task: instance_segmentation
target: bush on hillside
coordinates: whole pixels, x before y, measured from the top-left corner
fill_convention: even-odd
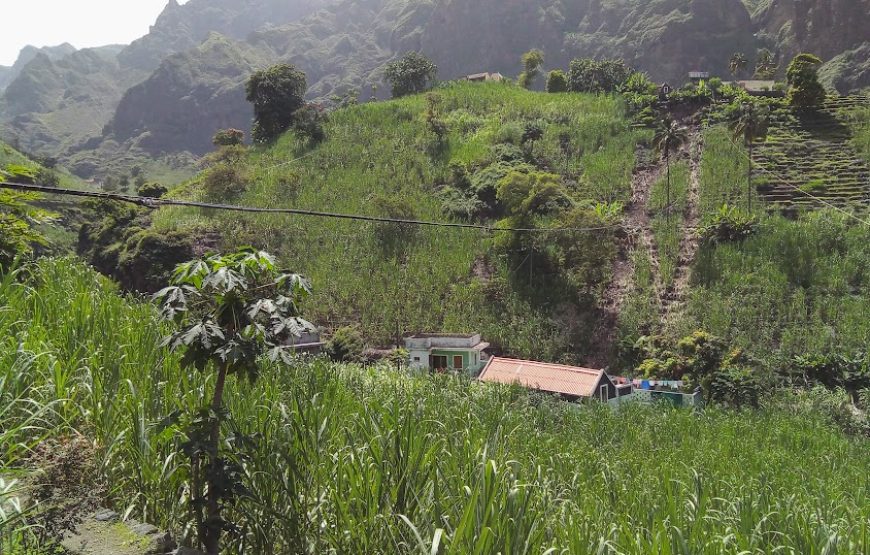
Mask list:
[[[390,257],[402,258],[407,253],[419,231],[418,225],[404,223],[375,223],[375,238],[383,253]],[[375,195],[369,199],[369,205],[373,207],[377,216],[397,220],[417,220],[417,213],[413,205],[403,198],[399,196]]]
[[[294,115],[294,122],[293,127],[297,134],[304,138],[308,139],[311,143],[316,144],[323,142],[326,138],[325,124],[328,120],[327,113],[311,104],[308,104],[298,110]]]
[[[699,229],[699,235],[703,243],[711,244],[735,242],[743,241],[758,232],[759,223],[757,218],[732,206],[724,205],[712,217],[708,217]]]
[[[619,59],[596,60],[592,59],[575,59],[570,64],[568,78],[569,90],[573,92],[600,93],[610,93],[617,92],[624,82],[632,75],[633,71],[623,60]]]
[[[434,85],[437,74],[437,67],[431,60],[416,52],[409,52],[401,59],[387,64],[384,71],[385,78],[391,87],[394,98],[420,93],[430,89]]]
[[[168,191],[168,189],[159,183],[147,183],[137,188],[137,195],[143,197],[158,199],[164,196]]]
[[[244,143],[245,135],[244,131],[230,128],[218,131],[213,138],[213,144],[218,147],[223,146],[232,146],[241,145]]]
[[[290,128],[300,115],[299,110],[306,104],[304,99],[307,88],[306,75],[290,64],[278,64],[253,73],[246,84],[246,98],[254,106],[254,124],[251,136],[255,142],[267,142],[275,139]]]
[[[826,98],[826,91],[819,81],[818,76],[818,70],[822,63],[821,59],[811,54],[802,53],[795,57],[790,64],[787,71],[788,87],[788,101],[793,106],[805,108],[819,106]]]
[[[342,327],[335,331],[333,335],[327,343],[326,348],[326,352],[333,361],[340,362],[361,362],[365,349],[365,343],[359,330],[354,327]]]
[[[203,188],[208,199],[214,201],[225,201],[234,199],[238,197],[247,190],[249,184],[247,174],[238,165],[234,165],[226,162],[221,162],[208,169],[205,173],[203,179]]]
[[[568,91],[568,80],[564,71],[560,70],[553,70],[548,75],[546,86],[546,91],[549,93],[560,93]]]

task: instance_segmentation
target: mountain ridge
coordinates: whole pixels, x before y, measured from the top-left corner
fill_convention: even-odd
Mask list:
[[[171,0],[145,36],[95,61],[93,49],[69,53],[59,59],[37,53],[20,68],[0,100],[0,120],[3,136],[17,140],[30,151],[68,159],[106,143],[141,143],[149,153],[203,152],[209,148],[207,137],[220,124],[249,129],[251,110],[239,99],[244,73],[258,66],[281,61],[295,64],[308,75],[310,99],[325,99],[357,89],[362,99],[384,95],[381,72],[384,64],[411,50],[420,51],[438,63],[440,78],[451,79],[482,71],[497,71],[510,76],[519,71],[519,55],[532,48],[544,49],[547,68],[564,67],[575,57],[619,57],[657,80],[679,84],[689,70],[706,70],[726,77],[728,60],[735,50],[747,53],[752,68],[756,51],[766,47],[776,54],[781,76],[791,55],[804,50],[819,52],[829,63],[826,84],[843,92],[870,85],[870,72],[861,69],[865,29],[870,27],[870,0],[835,0],[829,6],[820,0],[661,0],[654,2],[598,0],[542,0],[532,3],[516,0],[318,0],[313,2],[266,0],[191,0],[183,5]],[[226,38],[221,63],[205,54],[214,32]],[[197,131],[188,129],[197,116],[204,125]],[[0,70],[0,79],[10,79],[11,70]],[[825,32],[826,24],[838,32]]]

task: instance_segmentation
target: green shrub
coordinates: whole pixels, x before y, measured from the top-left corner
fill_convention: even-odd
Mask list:
[[[365,343],[359,330],[354,327],[342,327],[335,331],[333,335],[327,343],[326,351],[332,360],[338,362],[356,362],[361,361],[365,348]]]
[[[742,241],[753,235],[758,231],[759,223],[757,217],[746,213],[732,206],[724,205],[711,217],[706,218],[699,231],[699,236],[704,243],[725,243]]]
[[[546,91],[549,93],[562,93],[568,91],[568,82],[566,74],[561,70],[553,70],[548,75],[546,85]]]
[[[156,199],[163,197],[168,192],[167,188],[158,183],[146,183],[138,188],[137,191],[138,196]]]

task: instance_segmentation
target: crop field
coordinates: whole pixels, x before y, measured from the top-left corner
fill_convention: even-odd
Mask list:
[[[700,414],[659,407],[631,407],[616,411],[600,406],[568,406],[512,388],[482,386],[460,378],[413,377],[390,370],[301,361],[291,366],[265,366],[257,384],[231,380],[228,401],[233,418],[227,428],[251,437],[243,481],[249,492],[230,515],[240,532],[229,539],[232,553],[517,553],[736,554],[740,553],[861,554],[870,551],[870,445],[866,439],[844,437],[819,415],[774,402],[766,409],[750,412],[709,409]],[[181,370],[177,357],[156,346],[167,331],[149,304],[119,296],[113,286],[76,261],[46,260],[0,283],[0,354],[0,433],[4,476],[14,475],[36,442],[83,436],[93,447],[98,477],[115,509],[186,535],[192,533],[186,507],[188,464],[179,450],[180,433],[157,425],[173,410],[193,410],[201,404],[211,378]]]
[[[774,110],[769,135],[756,149],[755,156],[760,169],[757,173],[757,188],[765,200],[783,207],[807,206],[818,207],[823,203],[845,206],[855,202],[866,203],[870,200],[870,168],[854,147],[861,149],[843,115],[848,111],[866,104],[866,100],[859,97],[836,97],[827,101],[823,109],[815,112],[796,112],[784,109]]]

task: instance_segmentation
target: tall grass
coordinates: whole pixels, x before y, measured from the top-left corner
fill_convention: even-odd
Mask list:
[[[536,122],[544,129],[544,139],[534,146],[534,156],[544,169],[565,174],[566,159],[560,148],[560,134],[569,135],[573,152],[567,161],[566,178],[575,199],[628,202],[636,141],[645,134],[630,129],[619,100],[605,96],[534,93],[504,85],[454,84],[436,91],[440,97],[439,114],[450,130],[445,146],[438,148],[422,117],[427,103],[423,96],[362,105],[335,112],[326,128],[328,139],[313,149],[288,134],[272,147],[254,151],[246,166],[252,174],[252,186],[237,202],[257,206],[278,206],[377,215],[379,197],[395,197],[409,204],[419,219],[447,220],[437,193],[451,178],[450,164],[481,165],[491,154],[491,145],[506,141],[519,142],[526,124]],[[547,358],[577,347],[565,341],[550,349],[553,327],[540,322],[552,319],[556,310],[512,287],[506,313],[469,300],[480,284],[472,268],[492,249],[489,235],[473,230],[423,229],[404,235],[400,251],[384,249],[377,239],[378,224],[172,209],[161,209],[154,217],[158,230],[197,225],[218,230],[227,249],[248,243],[276,253],[286,263],[318,283],[310,315],[317,323],[332,327],[359,322],[373,342],[387,344],[401,332],[429,329],[462,332],[515,327],[517,334],[499,334],[499,345],[520,356]],[[507,257],[494,258],[492,272],[503,277],[514,272]],[[192,196],[198,195],[196,181],[183,189]],[[303,157],[294,163],[273,167]],[[560,298],[553,305],[565,304]]]
[[[485,386],[462,378],[409,376],[389,370],[300,361],[292,367],[266,365],[257,384],[233,381],[229,397],[234,420],[228,426],[254,438],[244,480],[251,492],[230,516],[242,528],[227,550],[232,553],[584,553],[733,554],[742,553],[861,554],[870,551],[870,465],[867,440],[843,437],[819,416],[769,409],[756,412],[686,412],[660,407],[627,407],[616,412],[602,406],[570,406],[514,388]],[[26,283],[2,282],[0,393],[6,411],[0,413],[0,429],[9,430],[1,454],[6,462],[8,445],[26,445],[47,430],[56,437],[77,430],[96,444],[102,475],[115,508],[177,531],[186,531],[187,463],[175,454],[180,438],[156,425],[171,411],[199,406],[208,376],[182,372],[175,357],[154,346],[165,332],[150,305],[118,297],[113,288],[77,263],[58,260],[40,262]],[[36,407],[47,407],[37,433],[21,426]],[[24,392],[28,403],[7,403]]]
[[[703,247],[695,268],[695,284],[689,302],[687,328],[701,327],[721,336],[765,360],[776,361],[778,356],[786,357],[810,352],[863,351],[870,341],[870,328],[866,316],[870,310],[870,254],[868,229],[839,213],[830,210],[805,214],[796,222],[777,216],[766,217],[758,234],[742,243]]]

